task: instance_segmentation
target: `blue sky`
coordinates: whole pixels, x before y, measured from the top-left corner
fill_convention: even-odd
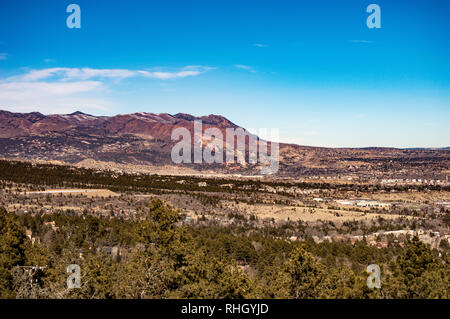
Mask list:
[[[0,2],[0,108],[19,112],[68,113],[78,110],[97,115],[138,112],[209,114],[221,114],[245,128],[280,128],[280,140],[306,145],[341,147],[388,146],[399,147],[450,147],[450,2],[446,0],[417,0],[261,1],[231,0],[185,1],[23,0],[5,0]],[[69,29],[66,25],[66,6],[76,2],[81,8],[81,29]],[[381,7],[381,29],[368,29],[366,8],[372,2]]]

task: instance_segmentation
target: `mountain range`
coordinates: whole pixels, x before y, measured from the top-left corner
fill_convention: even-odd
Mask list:
[[[78,112],[70,114],[59,114],[45,115],[38,112],[26,113],[17,113],[0,110],[0,155],[5,158],[48,161],[59,161],[71,164],[83,163],[88,160],[100,163],[104,162],[131,165],[157,166],[166,165],[174,165],[171,160],[171,150],[175,142],[170,139],[174,128],[183,127],[192,132],[195,120],[202,120],[203,130],[214,127],[222,131],[225,138],[225,129],[240,127],[221,115],[211,115],[198,117],[188,114],[180,113],[173,115],[165,113],[156,114],[143,112],[111,116],[96,116]],[[445,177],[450,167],[450,149],[404,149],[372,147],[368,148],[329,148],[280,143],[280,166],[279,175],[288,177],[309,176],[335,176],[344,174],[370,178],[377,178],[391,176],[416,176]],[[201,171],[206,169],[226,173],[257,174],[258,165],[243,165],[207,164],[181,164]]]
[[[101,136],[118,136],[130,134],[142,136],[152,139],[170,140],[172,130],[177,127],[182,127],[191,128],[194,120],[201,120],[204,126],[209,127],[214,126],[222,129],[229,128],[238,128],[235,124],[222,116],[216,115],[197,117],[187,114],[180,113],[173,115],[165,113],[158,114],[141,112],[137,113],[112,116],[95,116],[83,113],[78,111],[71,114],[60,114],[44,115],[38,112],[26,113],[15,113],[4,111],[0,111],[0,138],[5,138],[62,133],[75,130],[81,134],[85,134]]]

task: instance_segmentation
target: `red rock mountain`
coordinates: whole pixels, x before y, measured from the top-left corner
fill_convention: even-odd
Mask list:
[[[111,116],[95,116],[79,112],[62,115],[56,114],[47,116],[37,112],[31,113],[14,113],[6,111],[0,111],[0,138],[6,138],[30,136],[35,135],[43,135],[51,133],[63,133],[69,131],[75,130],[80,133],[104,136],[118,136],[130,134],[163,140],[170,140],[172,130],[177,127],[185,127],[192,130],[194,120],[201,120],[204,128],[212,127],[217,127],[223,130],[227,128],[237,128],[237,126],[224,117],[217,115],[213,115],[198,117],[181,113],[173,115],[165,113],[158,114],[141,112],[130,114]]]
[[[173,115],[165,113],[157,114],[144,112],[112,116],[95,116],[78,112],[62,115],[44,115],[38,112],[28,113],[16,113],[0,110],[0,156],[6,158],[49,161],[56,160],[73,164],[89,160],[108,163],[148,165],[173,165],[171,158],[171,149],[176,142],[171,140],[172,131],[178,127],[184,127],[193,132],[194,120],[201,120],[204,128],[218,127],[226,138],[225,129],[239,127],[223,116],[213,115],[197,117],[181,113]],[[388,177],[420,176],[420,178],[445,179],[450,169],[450,150],[421,149],[369,148],[356,149],[348,148],[331,148],[304,146],[279,143],[280,174],[289,177],[312,175],[329,176],[347,174],[362,176],[366,179]],[[187,165],[201,170],[205,168],[228,172],[239,169],[246,174],[259,174],[258,165],[247,165],[235,167],[224,164],[192,164]]]

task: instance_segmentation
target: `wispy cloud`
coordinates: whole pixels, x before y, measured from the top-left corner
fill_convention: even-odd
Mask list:
[[[0,53],[0,60],[7,60],[8,56],[8,54],[6,53]]]
[[[30,71],[23,75],[13,77],[6,80],[32,81],[51,80],[59,80],[63,81],[72,80],[86,80],[94,78],[104,79],[107,78],[125,78],[137,75],[137,71],[132,71],[124,69],[102,69],[80,68],[48,68],[46,69],[38,70],[34,70]]]
[[[251,66],[239,64],[236,64],[235,66],[236,68],[252,72],[255,72]]]
[[[178,71],[173,72],[161,71],[137,71],[137,73],[143,76],[157,79],[164,80],[189,77],[197,76],[215,68],[204,66],[188,66]]]
[[[82,68],[49,68],[38,70],[32,70],[22,75],[12,77],[5,80],[10,81],[29,81],[54,80],[64,81],[77,80],[102,79],[123,79],[133,77],[146,77],[164,80],[196,76],[206,72],[212,69],[211,67],[201,66],[188,66],[176,71],[164,71],[117,69],[104,69]]]
[[[22,82],[0,83],[0,97],[5,97],[7,93],[6,92],[14,94],[20,93],[24,91],[38,91],[51,94],[58,95],[62,95],[78,93],[89,91],[99,88],[104,84],[98,81],[80,81],[78,82],[59,82],[55,83],[41,82]]]
[[[259,47],[267,47],[267,45],[265,44],[259,43],[255,43],[254,46]]]
[[[53,113],[57,110],[62,113],[66,112],[69,113],[79,109],[80,107],[85,109],[104,110],[112,105],[111,102],[104,98],[98,96],[98,93],[106,89],[103,83],[98,81],[77,81],[75,82],[16,82],[0,83],[0,105],[2,109],[7,109],[17,112],[29,112],[37,110],[44,113]]]
[[[375,43],[374,41],[366,40],[349,40],[348,42],[352,43],[356,43],[367,44]]]
[[[43,60],[45,63],[52,63],[57,61],[55,59],[47,58]]]
[[[37,70],[28,70],[22,74],[0,79],[0,108],[15,111],[27,112],[37,110],[44,113],[63,112],[70,112],[81,108],[85,110],[105,110],[112,107],[113,103],[106,97],[110,87],[124,79],[135,77],[163,80],[177,79],[197,76],[214,68],[203,66],[187,66],[180,69],[165,70],[160,68],[147,70],[113,69],[75,68],[48,68]]]

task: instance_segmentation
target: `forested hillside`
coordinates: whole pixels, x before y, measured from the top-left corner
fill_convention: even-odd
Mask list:
[[[5,298],[448,298],[450,271],[448,254],[430,250],[416,238],[408,242],[406,248],[390,247],[382,250],[367,246],[363,241],[355,246],[343,243],[326,243],[316,244],[312,242],[292,243],[271,235],[271,229],[244,231],[236,227],[188,227],[181,224],[178,212],[156,200],[143,210],[142,218],[132,221],[115,218],[99,218],[90,216],[46,215],[16,215],[0,210],[0,297]],[[365,283],[368,275],[365,271],[366,266],[373,263],[380,265],[382,270],[382,289],[369,289]],[[68,275],[65,268],[70,264],[78,264],[81,269],[81,289],[68,289],[66,283]],[[41,242],[32,244],[25,234],[25,229],[30,229],[42,238]],[[118,247],[127,252],[114,257],[107,247]],[[40,270],[33,269],[32,266],[42,266]]]

